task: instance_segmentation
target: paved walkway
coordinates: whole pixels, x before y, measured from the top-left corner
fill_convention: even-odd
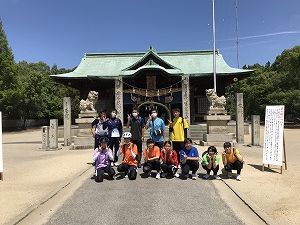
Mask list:
[[[4,181],[0,183],[0,209],[1,219],[0,224],[8,223],[13,224],[19,221],[31,212],[36,212],[45,206],[44,211],[48,216],[58,209],[58,214],[60,205],[74,193],[81,193],[75,191],[83,185],[100,186],[89,180],[93,170],[88,162],[91,162],[92,150],[69,150],[67,146],[57,151],[46,151],[41,149],[41,129],[21,132],[3,133]],[[246,163],[242,173],[242,181],[231,180],[215,181],[206,181],[199,179],[185,184],[193,185],[192,189],[204,187],[211,185],[215,186],[222,199],[238,207],[232,209],[236,212],[236,216],[247,224],[251,224],[243,213],[239,208],[246,206],[252,210],[268,224],[272,224],[273,220],[278,224],[296,224],[299,220],[299,195],[292,195],[299,190],[299,167],[298,159],[300,155],[300,151],[293,151],[300,147],[297,140],[300,136],[300,129],[285,129],[285,136],[287,155],[288,170],[283,170],[283,175],[279,174],[280,167],[272,166],[264,172],[261,172],[262,156],[262,147],[246,147],[250,142],[250,135],[245,135],[245,144],[237,147],[244,156]],[[176,191],[186,181],[176,180],[161,180],[157,182],[165,182],[167,186],[161,186],[161,188],[171,189],[171,184],[176,183]],[[53,202],[51,206],[46,205],[58,196],[60,201]],[[207,147],[198,146],[199,152],[205,151]],[[152,178],[150,186],[155,185],[156,180]],[[199,168],[199,177],[205,172]],[[261,131],[261,143],[263,140],[263,126]],[[113,182],[105,182],[104,185],[109,185]],[[241,205],[238,201],[247,203]],[[218,147],[220,153],[222,148]],[[202,210],[198,210],[200,215]]]

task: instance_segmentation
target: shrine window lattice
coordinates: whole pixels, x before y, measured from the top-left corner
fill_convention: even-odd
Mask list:
[[[209,109],[210,105],[210,104],[207,98],[205,97],[201,98],[197,98],[197,114],[206,114],[208,109]]]

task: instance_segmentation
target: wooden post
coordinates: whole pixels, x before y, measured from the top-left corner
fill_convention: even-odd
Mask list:
[[[285,138],[283,133],[283,145],[284,155],[284,159],[283,163],[285,163],[285,168],[287,171],[287,164],[286,153],[285,142]]]

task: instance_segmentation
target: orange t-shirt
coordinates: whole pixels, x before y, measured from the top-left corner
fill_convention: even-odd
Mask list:
[[[154,146],[152,150],[150,152],[149,150],[148,157],[148,158],[152,158],[157,156],[160,157],[160,148],[158,146]],[[143,153],[144,160],[146,157],[146,153],[147,149],[145,149]],[[148,160],[148,162],[152,162],[150,161]]]
[[[130,150],[132,147],[132,152],[136,155],[138,154],[137,147],[138,146],[132,143],[129,144],[125,145],[125,146],[123,145],[120,151],[120,155],[123,154],[124,154],[124,157],[122,162],[129,165],[133,166],[137,166],[138,163],[136,159],[132,157],[131,152],[130,154]]]

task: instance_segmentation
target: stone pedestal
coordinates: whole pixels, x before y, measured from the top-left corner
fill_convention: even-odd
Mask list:
[[[79,118],[75,119],[75,123],[76,122],[78,126],[78,130],[77,135],[72,138],[73,140],[72,144],[70,146],[70,150],[81,149],[94,149],[94,139],[90,130],[90,126],[93,121],[98,115],[96,111],[81,111],[79,115]]]
[[[233,134],[229,133],[228,134],[227,124],[230,119],[230,115],[207,115],[203,117],[205,118],[203,119],[207,121],[207,133],[203,134],[203,141],[200,142],[200,145],[205,146],[212,146],[210,145],[219,146],[223,146],[224,141],[225,142],[232,142],[233,138]]]
[[[223,115],[227,115],[227,110],[226,112],[225,108],[210,108],[208,112],[206,113],[209,115],[221,115],[219,114]]]

